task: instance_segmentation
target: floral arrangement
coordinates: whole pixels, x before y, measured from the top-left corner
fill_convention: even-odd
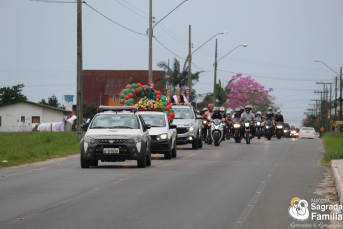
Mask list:
[[[168,119],[172,122],[175,117],[175,114],[173,109],[169,102],[164,95],[161,95],[161,92],[151,88],[147,85],[143,85],[139,83],[128,84],[119,94],[121,106],[135,106],[140,109],[160,109],[166,113],[168,117]],[[138,97],[136,98],[142,97],[137,104],[134,104],[134,98]]]

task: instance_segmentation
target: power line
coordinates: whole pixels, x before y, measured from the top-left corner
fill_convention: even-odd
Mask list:
[[[140,14],[132,10],[128,7],[123,4],[117,0],[115,0],[115,1],[130,11],[143,18],[148,20],[148,18],[147,17],[143,16]]]
[[[37,2],[52,3],[77,3],[76,1],[74,2],[64,1],[60,1],[48,0],[50,1],[46,0],[30,0],[33,1]]]
[[[97,10],[90,6],[88,3],[84,2],[86,5],[94,11],[96,12],[105,18],[121,27],[125,29],[140,35],[146,36],[145,34],[135,31],[124,26],[120,24],[109,18],[103,14],[101,13]]]

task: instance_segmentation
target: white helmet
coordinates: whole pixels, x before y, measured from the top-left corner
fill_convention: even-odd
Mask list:
[[[281,113],[281,110],[279,109],[278,108],[277,113]]]
[[[257,115],[262,115],[261,111],[259,111],[258,110]]]

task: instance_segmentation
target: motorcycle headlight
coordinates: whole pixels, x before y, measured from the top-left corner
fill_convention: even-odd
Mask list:
[[[288,130],[284,130],[284,132],[288,132]]]
[[[251,125],[249,123],[245,123],[245,127],[249,127]]]
[[[194,127],[190,127],[189,126],[188,131],[193,131],[194,129]]]
[[[259,122],[256,123],[258,127],[259,126],[262,124]]]
[[[240,128],[240,124],[234,124],[234,126],[233,124],[234,128]]]
[[[129,144],[135,144],[141,142],[142,138],[139,136],[135,136],[137,137],[133,137],[129,139]]]
[[[208,121],[203,121],[203,124],[206,124],[207,122]]]
[[[219,129],[219,125],[215,125],[214,127],[215,129]]]
[[[266,126],[266,129],[272,128],[270,126]]]
[[[89,144],[94,144],[95,143],[95,139],[91,137],[86,136],[85,138],[84,136],[84,142],[85,142]]]
[[[294,132],[296,131],[291,131],[292,134],[296,133]]]
[[[284,127],[282,125],[278,125],[278,126],[276,127],[280,129]]]
[[[165,133],[163,134],[157,135],[157,140],[163,140],[167,139],[167,134]]]

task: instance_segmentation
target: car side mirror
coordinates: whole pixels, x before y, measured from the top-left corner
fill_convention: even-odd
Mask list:
[[[146,129],[151,129],[151,125],[150,124],[146,124]]]
[[[197,115],[197,119],[202,119],[202,116],[201,115]]]
[[[169,128],[172,129],[176,129],[177,127],[177,125],[171,124]]]

